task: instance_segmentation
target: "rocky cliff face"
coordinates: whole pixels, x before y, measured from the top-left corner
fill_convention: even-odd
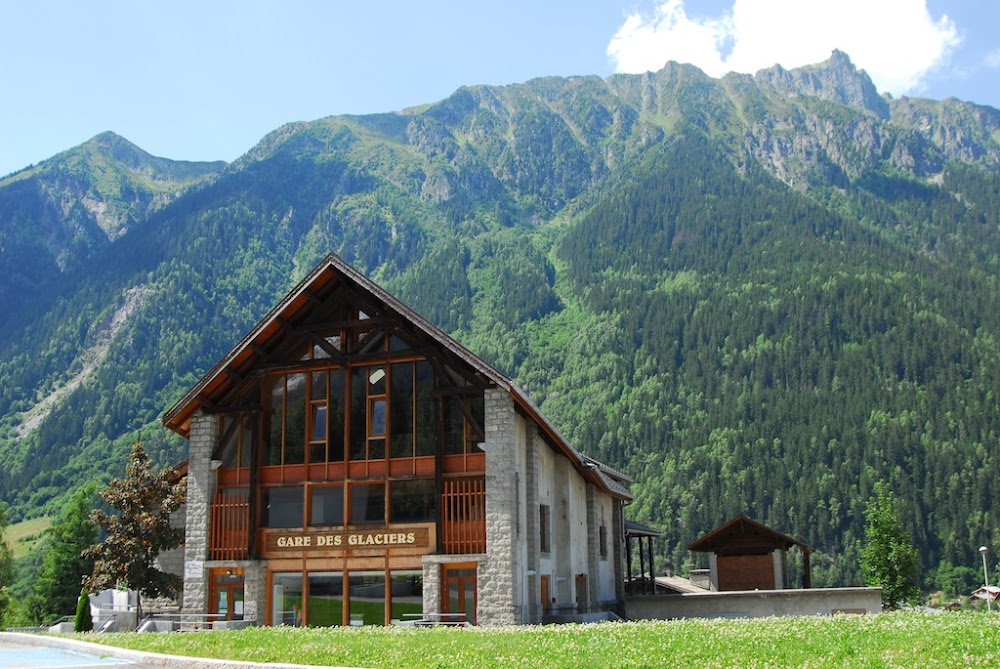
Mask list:
[[[923,179],[938,179],[949,160],[993,166],[1000,165],[1000,111],[956,100],[938,102],[913,98],[891,99],[880,96],[866,73],[855,68],[846,55],[835,50],[830,59],[820,64],[789,71],[778,66],[756,73],[752,82],[766,101],[768,112],[748,121],[744,129],[746,150],[777,178],[800,191],[844,182],[879,168],[889,168]]]
[[[846,53],[834,49],[830,58],[822,63],[792,70],[786,70],[779,65],[758,72],[753,76],[759,85],[790,96],[808,96],[870,111],[883,120],[890,118],[889,104],[878,92],[868,75],[862,70],[857,70]]]

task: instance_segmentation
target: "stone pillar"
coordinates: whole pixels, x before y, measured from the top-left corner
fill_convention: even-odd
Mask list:
[[[208,557],[208,543],[210,508],[216,485],[215,471],[211,467],[211,455],[216,445],[218,420],[214,417],[200,411],[192,417],[189,438],[184,557],[185,564],[182,611],[186,613],[202,613],[206,611],[208,590],[206,563]]]
[[[595,609],[599,603],[600,597],[600,518],[597,506],[597,489],[592,483],[586,482],[586,489],[587,566],[588,575],[587,579],[588,593],[588,600],[585,604],[587,612]]]
[[[266,604],[266,568],[264,563],[258,562],[248,562],[243,564],[245,569],[244,586],[244,620],[254,620],[256,625],[264,625],[266,618],[265,608]]]
[[[523,603],[526,615],[524,623],[542,623],[542,613],[540,609],[540,588],[538,574],[540,566],[539,505],[538,492],[538,451],[540,439],[536,430],[529,430],[526,441],[525,484],[525,525],[527,588]]]
[[[503,389],[493,388],[485,391],[485,439],[484,446],[486,457],[486,515],[487,549],[486,558],[478,575],[478,605],[477,620],[480,625],[511,625],[520,623],[515,546],[516,538],[517,418],[511,396]]]
[[[612,538],[613,574],[616,600],[624,613],[625,583],[625,572],[623,563],[624,545],[624,527],[623,520],[624,507],[622,501],[617,498],[613,500],[612,523],[611,534]]]
[[[423,582],[422,594],[424,615],[432,618],[441,612],[441,561],[435,560],[433,556],[424,556],[422,560]]]

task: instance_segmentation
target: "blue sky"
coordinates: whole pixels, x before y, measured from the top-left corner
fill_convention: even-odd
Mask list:
[[[152,154],[178,160],[234,160],[283,123],[346,113],[358,114],[391,111],[440,100],[462,85],[519,83],[535,77],[655,70],[668,60],[691,62],[715,77],[729,70],[752,72],[778,62],[789,68],[820,61],[836,46],[872,75],[881,92],[938,98],[952,96],[1000,108],[1000,2],[994,0],[513,0],[493,4],[448,0],[360,2],[324,1],[153,1],[0,0],[0,175],[21,169],[111,129]]]

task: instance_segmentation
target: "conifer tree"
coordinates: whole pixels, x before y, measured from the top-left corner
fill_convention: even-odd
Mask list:
[[[170,514],[182,505],[185,494],[185,482],[176,480],[173,470],[165,468],[156,475],[140,440],[133,445],[124,478],[112,480],[107,489],[100,492],[100,497],[118,513],[111,515],[99,509],[92,512],[91,519],[105,530],[106,538],[99,544],[87,550],[84,556],[94,560],[93,572],[84,585],[92,592],[122,584],[137,592],[137,621],[142,619],[141,597],[175,597],[181,585],[181,577],[160,570],[154,565],[155,558],[162,552],[179,546],[183,540],[183,530],[170,526]]]
[[[93,630],[93,620],[90,606],[89,595],[87,589],[83,588],[80,593],[78,598],[74,626],[74,632],[88,632]]]
[[[97,491],[97,483],[91,483],[78,490],[63,508],[58,519],[46,532],[50,540],[44,556],[41,571],[34,587],[37,602],[43,619],[51,619],[68,614],[76,606],[83,579],[93,571],[93,559],[84,558],[84,552],[93,545],[97,537],[97,527],[90,517]]]

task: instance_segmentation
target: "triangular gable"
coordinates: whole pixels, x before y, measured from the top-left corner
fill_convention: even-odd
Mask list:
[[[740,515],[691,543],[687,549],[697,552],[712,552],[722,554],[748,554],[771,551],[775,549],[786,550],[792,546],[798,546],[804,550],[810,550],[806,544],[790,536],[768,527],[744,515]]]
[[[583,477],[614,497],[628,500],[632,498],[626,485],[632,481],[622,474],[577,452],[542,414],[524,392],[509,379],[334,254],[329,254],[261,320],[258,324],[198,381],[163,417],[163,425],[184,437],[189,437],[190,419],[199,410],[220,411],[220,403],[268,363],[269,357],[289,346],[289,334],[312,314],[323,308],[324,300],[338,290],[353,290],[360,301],[373,305],[374,310],[395,318],[408,329],[401,336],[419,339],[464,366],[467,372],[485,385],[501,388],[510,394],[520,412],[536,424],[551,447],[566,456]],[[325,348],[335,360],[338,353],[335,346],[316,335],[315,344]]]

